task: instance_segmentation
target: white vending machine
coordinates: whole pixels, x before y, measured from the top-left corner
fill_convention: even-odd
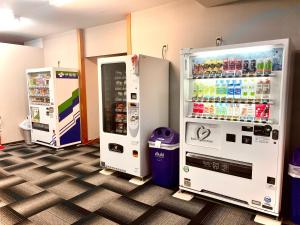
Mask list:
[[[169,62],[162,59],[141,55],[131,55],[98,59],[99,99],[100,125],[100,156],[101,166],[105,168],[123,172],[141,178],[143,178],[150,174],[149,167],[149,160],[148,139],[155,128],[162,126],[168,126],[169,90]]]
[[[34,143],[48,146],[54,148],[60,148],[71,145],[77,144],[81,142],[80,121],[79,88],[79,75],[78,70],[74,69],[48,67],[50,68],[45,68],[29,69],[26,71],[27,77],[30,120],[32,125],[31,136]]]
[[[283,178],[284,159],[288,126],[288,104],[291,79],[288,62],[290,58],[290,45],[288,39],[215,47],[203,49],[182,49],[181,54],[181,92],[180,153],[180,189],[242,206],[273,215],[278,216],[280,212]]]

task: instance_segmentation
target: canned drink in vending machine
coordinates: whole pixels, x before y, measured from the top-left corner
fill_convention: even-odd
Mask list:
[[[253,58],[250,62],[249,70],[250,74],[254,75],[256,72],[256,60],[254,59]]]
[[[250,65],[249,60],[243,60],[243,69],[242,70],[243,76],[246,76],[249,72],[249,63]]]

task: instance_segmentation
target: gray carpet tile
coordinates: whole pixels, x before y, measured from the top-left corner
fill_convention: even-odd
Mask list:
[[[6,177],[0,178],[0,189],[6,188],[12,186],[17,185],[21,183],[26,182],[24,179],[18,176],[12,175]]]
[[[18,213],[9,207],[7,206],[5,206],[0,208],[0,224],[3,225],[13,225],[21,222],[26,220],[26,217],[23,216]]]
[[[84,217],[90,214],[91,213],[69,202],[64,201],[51,207],[36,214],[31,216],[29,219],[35,223],[37,224],[46,225],[67,225],[72,224]]]
[[[143,222],[139,223],[142,225],[185,225],[189,223],[190,221],[190,219],[186,218],[170,212],[164,210],[158,209],[152,214],[148,216],[150,217],[145,218]]]
[[[173,196],[167,196],[166,198],[162,199],[162,201],[158,203],[159,208],[160,207],[179,214],[189,218],[191,218],[195,216],[203,209],[204,209],[207,203],[206,201],[195,198],[194,198],[190,201],[186,201],[172,197]]]
[[[88,183],[92,184],[96,186],[98,186],[104,183],[105,182],[109,181],[108,180],[113,178],[114,177],[110,176],[103,175],[97,172],[98,173],[92,173],[88,175],[81,179],[84,181]]]
[[[152,184],[148,184],[143,187],[143,188],[131,195],[129,197],[137,201],[144,203],[148,205],[154,206],[155,205],[167,196],[169,196],[175,191],[161,187]]]
[[[13,186],[12,186],[6,189],[13,193],[24,198],[26,198],[33,195],[37,194],[45,190],[35,185],[28,182],[24,183],[23,183]]]
[[[56,163],[63,161],[65,160],[61,158],[54,155],[48,155],[46,156],[41,157],[31,160],[37,164],[42,165],[42,166]]]
[[[90,225],[108,225],[125,224],[138,225],[142,224],[173,225],[189,224],[220,225],[232,224],[241,225],[253,224],[253,213],[246,210],[241,210],[195,198],[188,202],[176,199],[171,196],[175,190],[168,189],[154,185],[150,182],[140,186],[134,185],[128,181],[133,177],[117,172],[109,177],[99,173],[100,168],[99,149],[87,146],[80,146],[76,148],[67,148],[63,150],[55,151],[36,145],[29,146],[20,145],[9,147],[0,152],[0,225],[67,225],[72,224],[77,225],[81,224]]]
[[[39,180],[46,176],[51,174],[55,172],[54,171],[46,167],[42,167],[44,166],[35,168],[32,169],[19,171],[15,173],[18,176],[22,178],[27,181],[32,181]]]
[[[69,168],[70,167],[72,167],[76,165],[81,164],[73,160],[66,160],[68,159],[64,160],[56,163],[54,163],[46,166],[50,169],[58,171]]]
[[[99,168],[93,166],[81,164],[75,166],[69,167],[61,171],[64,172],[64,173],[74,177],[84,177],[88,175],[93,172],[98,171],[99,171]]]
[[[88,192],[86,192],[71,199],[69,201],[79,206],[92,212],[93,212],[99,209],[103,206],[116,199],[120,197],[121,195],[101,187],[92,190]]]
[[[42,211],[62,201],[63,200],[54,194],[46,191],[42,192],[34,195],[20,201],[10,204],[10,207],[20,214],[24,216],[29,217]]]
[[[57,185],[48,188],[48,191],[54,193],[62,198],[67,200],[72,198],[76,196],[93,188],[93,185],[87,183],[82,181],[76,180],[73,180],[69,181],[63,182]]]
[[[34,184],[45,189],[49,189],[50,187],[55,186],[63,182],[68,181],[74,179],[74,177],[68,175],[62,172],[55,172],[51,174],[43,177],[39,179],[32,182]]]
[[[89,216],[85,217],[73,224],[74,225],[119,225],[119,223],[117,223],[106,218],[96,214],[90,214]]]
[[[207,214],[201,223],[205,225],[224,225],[228,224],[233,225],[253,225],[258,224],[253,221],[253,217],[250,213],[245,210],[235,208],[231,207],[216,206],[209,214]]]
[[[132,183],[128,182],[128,180],[117,177],[112,176],[112,177],[113,178],[109,179],[102,184],[102,186],[113,191],[121,194],[125,194],[131,191],[137,187],[138,186]]]
[[[110,217],[116,218],[114,219],[125,224],[129,224],[135,220],[147,211],[151,207],[142,203],[122,196],[122,197],[119,198],[107,204],[100,209],[99,208],[99,212]]]
[[[22,162],[24,163],[20,163],[13,165],[5,167],[4,170],[6,170],[8,172],[13,173],[18,171],[22,171],[37,167],[40,166],[32,162]]]
[[[70,159],[76,161],[80,163],[86,163],[92,161],[96,159],[96,160],[100,158],[92,154],[88,153],[83,153],[85,154],[77,154],[73,156],[69,156],[68,159]]]

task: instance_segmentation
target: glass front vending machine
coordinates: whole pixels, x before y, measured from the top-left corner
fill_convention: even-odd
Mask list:
[[[289,39],[278,40],[201,49],[182,49],[181,54],[181,78],[180,169],[180,189],[250,208],[259,211],[278,216],[280,211],[284,158],[286,144],[288,121],[288,105],[291,77],[288,64],[290,51]]]

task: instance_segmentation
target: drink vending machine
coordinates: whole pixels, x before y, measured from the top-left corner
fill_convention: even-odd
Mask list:
[[[100,156],[101,166],[105,168],[123,172],[141,178],[143,178],[150,174],[149,165],[149,161],[148,140],[153,130],[162,126],[168,126],[169,86],[169,62],[162,59],[141,55],[134,55],[130,56],[123,56],[98,59],[99,102],[100,122]]]
[[[284,156],[286,144],[288,121],[288,105],[290,76],[288,67],[290,43],[288,39],[276,40],[203,49],[182,49],[181,54],[181,86],[180,159],[180,189],[243,206],[277,216],[280,211]]]
[[[47,68],[28,69],[26,72],[27,76],[28,94],[30,121],[32,125],[31,136],[33,142],[55,148],[59,148],[80,143],[81,142],[80,121],[79,90],[79,74],[76,69],[58,68],[51,67]]]

